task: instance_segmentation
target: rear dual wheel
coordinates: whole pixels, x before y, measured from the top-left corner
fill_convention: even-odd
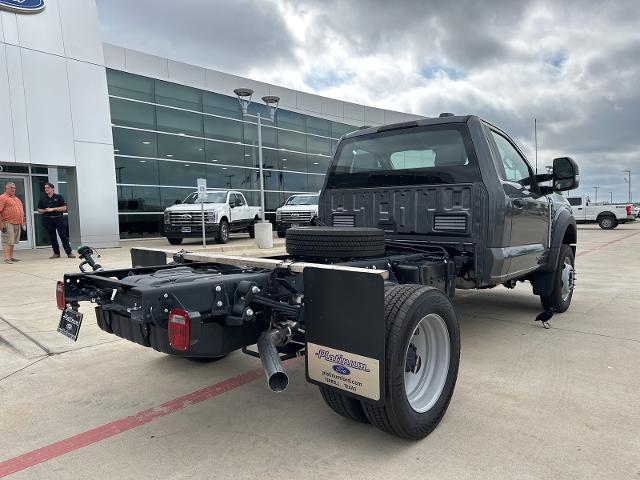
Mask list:
[[[327,387],[320,387],[323,398],[329,407],[342,416],[361,422],[367,421],[382,430],[400,437],[415,440],[425,437],[436,427],[444,415],[453,394],[458,370],[460,350],[460,338],[457,318],[449,298],[438,289],[416,285],[398,285],[386,289],[385,296],[386,348],[384,390],[386,403],[381,407],[357,400]]]

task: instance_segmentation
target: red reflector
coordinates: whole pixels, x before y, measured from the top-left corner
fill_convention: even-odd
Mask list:
[[[177,309],[173,308],[169,314],[168,329],[169,343],[172,348],[179,351],[185,351],[189,348],[190,338],[189,332],[190,328],[190,319],[188,313],[181,309]]]
[[[56,298],[57,306],[59,310],[64,310],[66,306],[66,302],[64,294],[64,284],[61,280],[57,282],[56,291]]]
[[[627,215],[631,215],[632,213],[632,205],[626,205],[626,213]]]

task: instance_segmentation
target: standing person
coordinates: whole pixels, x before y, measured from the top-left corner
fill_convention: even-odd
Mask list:
[[[21,229],[26,230],[24,210],[21,200],[15,195],[16,189],[15,183],[10,182],[5,185],[5,193],[0,196],[0,226],[4,257],[4,263],[9,264],[19,261],[19,259],[14,258],[14,246],[20,242]]]
[[[63,215],[67,210],[67,205],[65,199],[60,195],[55,193],[55,186],[51,183],[47,182],[44,187],[45,195],[40,198],[38,205],[38,212],[43,215],[43,223],[49,237],[53,250],[53,255],[49,258],[60,258],[60,248],[58,242],[56,232],[60,237],[64,250],[68,258],[75,258],[69,243],[65,221]]]

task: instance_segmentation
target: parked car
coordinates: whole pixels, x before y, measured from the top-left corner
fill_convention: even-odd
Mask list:
[[[58,331],[75,340],[81,324],[80,302],[92,303],[99,329],[169,355],[215,359],[237,350],[261,359],[270,389],[282,392],[289,382],[282,360],[305,355],[305,379],[318,386],[326,405],[339,415],[413,441],[427,436],[441,421],[453,396],[460,358],[460,330],[452,299],[456,289],[483,289],[529,281],[544,308],[542,319],[567,310],[572,302],[577,228],[569,205],[557,192],[574,189],[579,185],[578,165],[569,157],[553,159],[553,174],[535,174],[522,152],[503,130],[475,116],[448,116],[364,129],[346,135],[339,141],[319,202],[318,226],[288,229],[285,255],[256,258],[184,252],[173,254],[169,265],[164,250],[132,248],[132,268],[101,270],[85,246],[82,251],[83,265],[92,265],[94,272],[67,274],[57,285],[57,303],[62,312]],[[242,419],[243,412],[229,409],[228,414]]]
[[[317,217],[318,213],[318,204],[319,194],[297,194],[289,197],[282,207],[276,209],[276,229],[278,237],[283,238],[286,236],[286,230],[291,227],[306,226],[310,225],[313,219]]]
[[[209,190],[205,201],[201,202],[198,198],[198,192],[193,192],[181,203],[166,208],[164,212],[164,225],[163,234],[172,245],[178,245],[186,238],[202,238],[202,216],[204,210],[204,220],[205,236],[214,238],[217,243],[227,243],[231,232],[248,232],[252,239],[254,235],[254,223],[260,219],[260,207],[249,207],[243,193],[235,191],[229,191]]]
[[[615,229],[619,224],[623,224],[634,220],[632,209],[632,204],[616,204],[592,203],[589,196],[584,196],[567,197],[570,204],[577,223],[597,223],[603,229]]]

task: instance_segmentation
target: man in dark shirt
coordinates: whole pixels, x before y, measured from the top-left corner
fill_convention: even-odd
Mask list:
[[[56,233],[59,235],[68,258],[75,258],[69,243],[67,232],[66,224],[63,213],[67,211],[67,207],[66,202],[62,196],[55,193],[53,183],[46,183],[44,188],[45,194],[40,200],[38,204],[38,212],[43,215],[43,223],[49,237],[54,253],[50,258],[60,258],[60,250],[57,238]]]

